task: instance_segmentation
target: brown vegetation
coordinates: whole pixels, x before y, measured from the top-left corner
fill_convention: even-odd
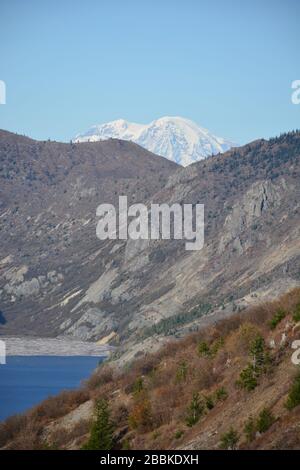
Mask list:
[[[252,308],[180,340],[170,342],[156,353],[138,359],[125,371],[116,370],[109,362],[97,369],[81,390],[64,393],[46,400],[24,415],[10,418],[1,424],[0,445],[10,448],[65,448],[80,447],[87,437],[88,430],[87,421],[68,429],[56,427],[52,435],[46,439],[41,429],[56,421],[87,400],[103,398],[108,400],[112,419],[115,424],[116,448],[149,449],[186,448],[218,448],[222,447],[261,448],[295,447],[300,445],[300,434],[295,424],[296,416],[300,414],[296,396],[295,405],[291,410],[287,409],[286,404],[289,393],[294,383],[294,395],[299,392],[294,378],[298,368],[291,363],[291,342],[298,338],[293,317],[300,303],[300,289],[295,289],[276,301]],[[248,367],[255,373],[256,384],[251,388],[237,386],[242,371]],[[285,316],[278,320],[278,310],[284,310]],[[270,323],[275,316],[277,324],[274,328]],[[284,431],[289,438],[285,443],[282,437]],[[295,428],[294,434],[290,426]]]

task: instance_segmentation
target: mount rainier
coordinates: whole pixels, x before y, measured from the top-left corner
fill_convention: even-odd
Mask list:
[[[192,121],[181,117],[163,117],[145,125],[144,124],[132,123],[121,119],[109,122],[104,124],[92,126],[87,132],[77,135],[74,140],[76,142],[91,142],[113,138],[128,140],[136,143],[150,151],[158,155],[162,156],[183,166],[186,166],[192,163],[203,159],[210,155],[224,152],[237,145],[230,141],[220,137],[215,136],[206,129],[199,126]]]

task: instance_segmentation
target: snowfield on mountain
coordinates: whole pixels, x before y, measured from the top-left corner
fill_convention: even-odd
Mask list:
[[[114,138],[132,141],[140,145],[150,151],[158,155],[162,156],[183,166],[187,166],[192,163],[203,159],[208,156],[224,152],[237,145],[230,141],[214,135],[206,129],[199,126],[191,120],[178,117],[163,117],[145,125],[129,122],[121,119],[99,125],[92,126],[87,132],[77,135],[74,140],[76,142],[92,142]]]

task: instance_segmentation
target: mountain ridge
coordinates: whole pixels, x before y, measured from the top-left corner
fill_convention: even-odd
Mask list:
[[[119,138],[132,141],[153,152],[179,164],[185,166],[214,154],[226,151],[232,147],[237,145],[230,141],[214,135],[204,128],[199,126],[189,119],[178,117],[165,116],[144,125],[130,122],[120,119],[99,125],[94,125],[85,133],[79,134],[75,137],[74,142],[93,142],[110,138]]]

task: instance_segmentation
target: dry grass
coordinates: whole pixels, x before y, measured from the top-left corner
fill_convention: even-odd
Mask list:
[[[91,422],[88,420],[80,419],[71,429],[64,427],[57,428],[49,435],[48,442],[52,448],[63,449],[69,444],[73,441],[77,442],[81,442],[81,437],[85,436],[89,433]]]
[[[100,387],[113,381],[115,377],[114,371],[111,367],[107,365],[103,365],[102,367],[98,367],[96,370],[88,380],[86,380],[84,384],[86,389],[90,390],[91,391]]]

